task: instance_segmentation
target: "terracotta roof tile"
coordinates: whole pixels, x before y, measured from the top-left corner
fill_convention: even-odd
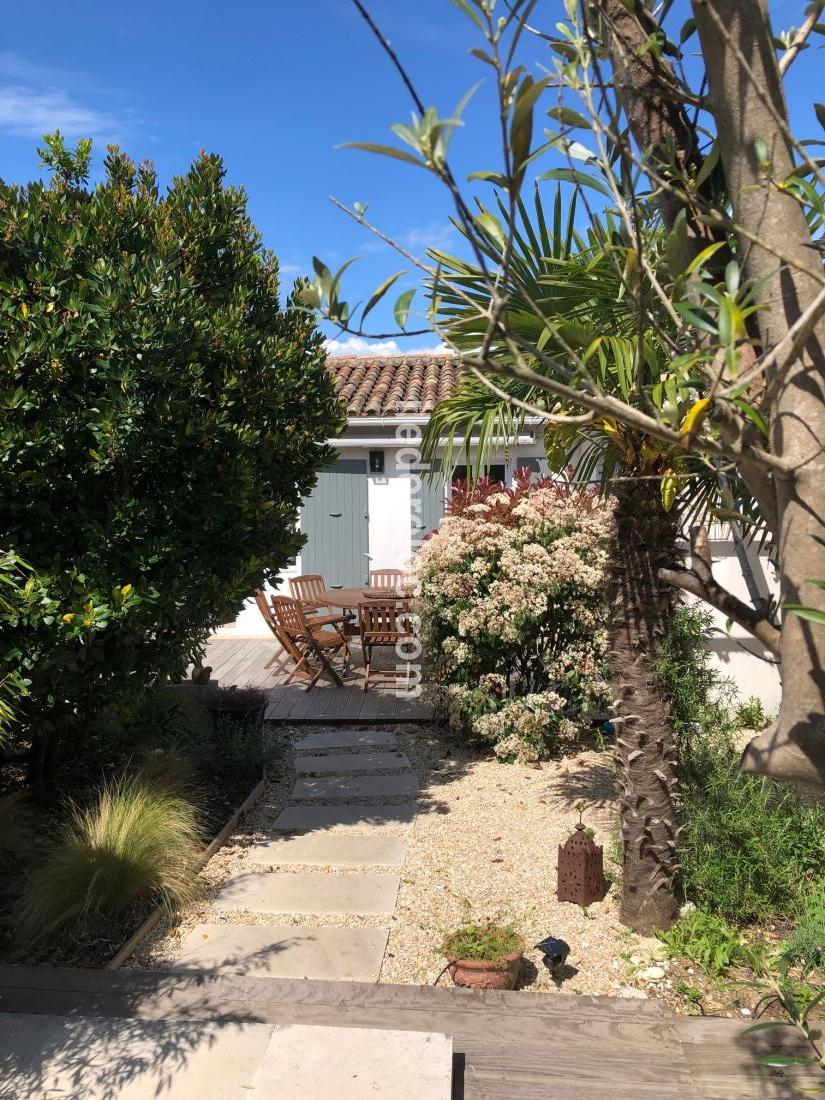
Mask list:
[[[402,356],[351,357],[337,356],[328,358],[327,365],[335,377],[336,395],[345,402],[350,417],[390,417],[404,415],[424,415],[430,413],[438,402],[454,394],[460,373],[455,356],[447,354],[428,354],[424,355]]]

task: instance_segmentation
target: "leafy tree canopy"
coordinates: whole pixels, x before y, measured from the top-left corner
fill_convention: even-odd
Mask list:
[[[301,499],[314,485],[316,470],[333,457],[323,441],[340,431],[342,419],[325,366],[322,339],[307,311],[279,302],[278,264],[248,217],[245,191],[225,185],[221,158],[205,153],[161,195],[154,169],[109,146],[101,184],[89,187],[90,142],[71,150],[56,133],[40,151],[51,181],[0,185],[0,402],[4,411],[0,431],[0,546],[19,555],[34,572],[22,579],[25,598],[0,626],[0,660],[31,681],[24,716],[39,743],[129,684],[180,672],[215,626],[234,617],[244,597],[282,568],[301,548],[295,520]]]

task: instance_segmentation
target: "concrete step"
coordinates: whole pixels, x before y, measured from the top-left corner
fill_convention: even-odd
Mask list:
[[[372,798],[413,797],[418,793],[419,787],[417,778],[411,774],[400,775],[348,776],[303,777],[297,780],[292,795],[294,800]]]
[[[361,915],[374,914],[391,914],[394,908],[400,881],[399,876],[362,874],[272,873],[240,873],[232,877],[215,899],[214,907],[223,911],[243,911],[264,913]]]
[[[304,735],[295,742],[295,747],[298,752],[344,749],[393,749],[397,747],[396,737],[391,731],[365,730],[354,730],[341,727]]]
[[[371,835],[322,834],[279,835],[253,846],[248,850],[247,858],[250,863],[264,865],[315,865],[347,867],[368,866],[402,866],[406,859],[407,843],[402,837]]]
[[[450,1100],[452,1088],[452,1040],[445,1034],[358,1028],[354,1029],[298,1024],[275,1029],[264,1057],[256,1072],[250,1100],[307,1100],[312,1097],[340,1100],[374,1100],[382,1097],[386,1100]]]
[[[416,809],[412,803],[382,806],[324,805],[299,805],[287,806],[271,825],[272,830],[284,832],[307,832],[319,830],[344,830],[354,833],[368,833],[384,830],[404,833],[410,830],[414,821]]]
[[[2,1095],[17,1100],[168,1100],[306,1100],[310,1098],[344,1100],[450,1100],[452,1041],[442,1034],[326,1026],[223,1021],[180,1021],[0,1013],[0,1062],[3,1066]]]
[[[388,937],[387,928],[360,928],[214,924],[196,926],[182,942],[180,953],[168,969],[217,972],[242,977],[374,982],[378,980]]]
[[[401,751],[389,752],[355,752],[296,757],[294,764],[297,775],[311,775],[342,774],[351,772],[394,771],[408,770],[411,766],[409,759]]]

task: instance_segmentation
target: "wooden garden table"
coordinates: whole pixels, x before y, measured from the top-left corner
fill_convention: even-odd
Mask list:
[[[330,589],[324,591],[316,598],[320,604],[352,612],[354,616],[343,626],[346,637],[356,637],[359,633],[357,615],[358,605],[372,599],[388,601],[393,600],[404,604],[408,610],[411,605],[411,595],[412,591],[411,587],[391,588],[369,588],[365,586]]]
[[[318,603],[346,610],[357,611],[358,605],[371,599],[390,600],[397,600],[401,602],[410,602],[412,589],[408,587],[394,588],[367,588],[367,586],[360,586],[351,588],[338,588],[326,590],[317,596]]]

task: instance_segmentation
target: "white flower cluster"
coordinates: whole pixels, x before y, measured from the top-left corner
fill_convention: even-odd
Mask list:
[[[418,606],[434,684],[436,704],[454,728],[491,744],[500,759],[525,761],[541,760],[561,742],[573,739],[607,697],[603,666],[606,643],[604,619],[613,522],[612,505],[595,500],[592,493],[541,485],[520,493],[499,492],[464,506],[460,514],[445,517],[437,533],[421,545],[416,562]]]

